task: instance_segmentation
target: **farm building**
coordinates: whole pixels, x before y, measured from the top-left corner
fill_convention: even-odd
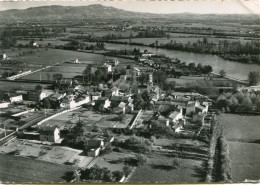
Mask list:
[[[86,140],[85,143],[85,150],[87,151],[87,155],[91,157],[97,157],[99,154],[101,150],[104,146],[104,141],[100,139],[88,139],[90,140]]]
[[[56,143],[60,138],[60,129],[56,126],[47,125],[39,129],[40,137],[40,141],[45,141],[54,142]]]
[[[6,108],[11,104],[8,102],[4,101],[0,101],[0,108]]]

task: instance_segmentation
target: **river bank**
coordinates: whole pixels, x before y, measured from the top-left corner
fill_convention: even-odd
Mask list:
[[[184,62],[189,63],[195,63],[196,65],[200,63],[203,65],[211,65],[213,69],[213,72],[217,73],[221,70],[225,70],[227,75],[240,80],[247,80],[249,72],[254,71],[260,71],[260,65],[252,64],[246,64],[232,61],[226,60],[216,55],[206,54],[202,54],[190,52],[163,49],[159,48],[155,48],[147,46],[137,46],[125,44],[120,44],[106,43],[105,45],[106,49],[111,50],[133,50],[134,48],[138,48],[142,51],[147,50],[153,53],[157,54],[161,54],[171,58],[177,58]]]

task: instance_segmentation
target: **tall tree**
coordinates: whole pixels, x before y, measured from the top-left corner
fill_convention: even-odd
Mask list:
[[[250,85],[257,85],[259,81],[260,77],[260,73],[256,71],[251,71],[248,75],[249,86]]]

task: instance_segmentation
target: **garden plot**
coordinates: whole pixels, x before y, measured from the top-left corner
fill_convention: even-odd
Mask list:
[[[26,157],[50,162],[54,163],[61,164],[73,165],[79,167],[83,167],[89,164],[93,159],[92,157],[88,157],[83,155],[83,151],[81,150],[72,149],[67,147],[54,146],[44,145],[40,144],[39,142],[27,140],[19,140],[17,139],[10,142],[9,142],[4,146],[0,146],[0,152],[9,155],[13,155]]]

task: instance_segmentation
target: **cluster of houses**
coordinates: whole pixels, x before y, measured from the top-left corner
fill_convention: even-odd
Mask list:
[[[205,119],[208,113],[209,107],[213,101],[208,98],[200,94],[196,93],[187,93],[173,92],[168,95],[161,95],[159,101],[153,101],[154,105],[153,110],[145,111],[141,111],[139,116],[135,123],[137,128],[141,125],[146,126],[150,126],[149,123],[154,120],[158,121],[158,122],[167,126],[171,126],[175,132],[180,132],[186,123],[186,121],[193,122],[201,125],[205,123]]]

